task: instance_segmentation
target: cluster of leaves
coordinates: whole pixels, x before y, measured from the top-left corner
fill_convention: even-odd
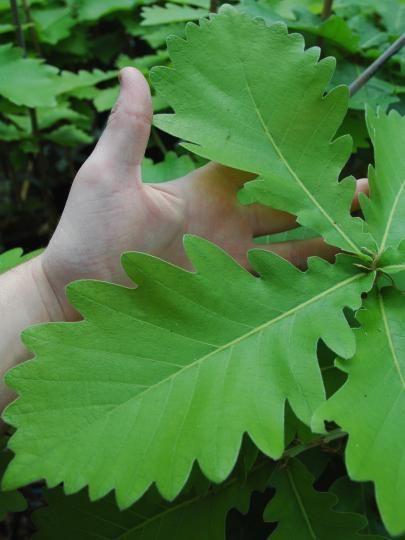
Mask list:
[[[42,161],[67,142],[54,132],[72,133],[71,145],[88,142],[75,137],[79,131],[92,139],[100,112],[109,107],[117,95],[116,68],[130,64],[145,70],[156,64],[167,64],[151,71],[156,111],[175,110],[155,117],[155,126],[187,142],[165,153],[161,164],[146,158],[143,167],[145,181],[165,181],[192,170],[202,157],[257,174],[238,195],[242,204],[261,203],[296,214],[301,231],[315,232],[342,250],[334,265],[313,257],[304,273],[270,252],[255,250],[249,254],[255,276],[244,270],[223,251],[201,238],[187,237],[184,245],[195,272],[188,272],[140,252],[125,255],[123,263],[137,290],[86,280],[69,286],[69,300],[84,317],[82,323],[45,325],[25,330],[24,341],[37,357],[9,372],[7,382],[21,397],[6,410],[4,419],[16,429],[8,444],[15,454],[2,485],[9,491],[45,478],[47,506],[34,514],[38,539],[143,538],[313,538],[338,540],[390,538],[405,533],[405,470],[403,465],[405,394],[405,332],[402,311],[405,307],[405,237],[401,219],[405,211],[405,163],[401,158],[405,137],[405,119],[397,112],[403,105],[403,53],[396,56],[371,84],[349,101],[346,86],[325,90],[347,81],[398,36],[404,3],[336,1],[335,13],[323,22],[320,3],[265,0],[243,2],[197,25],[183,23],[208,14],[206,1],[145,6],[137,12],[133,1],[83,1],[31,2],[24,30],[28,42],[53,60],[45,64],[5,43],[0,84],[2,124],[10,154],[5,170],[23,178],[20,193],[30,200],[21,166],[34,177]],[[348,132],[353,135],[356,151],[349,164],[351,173],[373,145],[375,165],[369,172],[371,197],[360,200],[364,219],[350,215],[354,178],[342,178],[352,147]],[[23,510],[24,504],[17,491],[0,492],[0,511]],[[308,43],[338,57],[336,74],[332,58],[319,59],[319,49],[306,48],[300,34],[287,34],[286,25],[305,34]],[[0,255],[0,273],[23,261],[19,250]],[[95,30],[102,24],[118,24],[114,39]],[[173,140],[164,134],[152,140],[151,157],[156,149]],[[3,8],[1,30],[11,32],[10,13]],[[133,44],[146,43],[144,57],[136,58]],[[28,96],[17,77],[34,81]],[[97,68],[81,70],[84,54]],[[29,127],[34,109],[38,123],[36,131]],[[168,53],[161,49],[168,34]],[[363,119],[367,103],[367,130]],[[348,433],[347,449],[341,446]]]

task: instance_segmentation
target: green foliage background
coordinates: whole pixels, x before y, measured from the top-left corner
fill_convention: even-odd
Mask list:
[[[28,250],[44,246],[56,224],[75,172],[84,160],[103,127],[108,113],[118,93],[117,70],[128,65],[135,66],[147,75],[151,67],[169,63],[164,41],[169,34],[184,35],[184,23],[208,14],[209,0],[177,0],[166,5],[152,0],[23,0],[18,3],[27,51],[26,59],[17,44],[9,0],[0,0],[0,249],[12,248],[18,245]],[[318,0],[242,0],[238,6],[241,11],[262,17],[268,22],[284,20],[290,28],[304,34],[307,45],[320,44],[324,55],[334,55],[338,60],[336,73],[331,84],[349,83],[398,36],[405,26],[405,4],[399,0],[335,0],[333,14],[325,21],[321,21],[322,2]],[[350,110],[340,131],[352,133],[356,151],[350,163],[350,173],[365,176],[367,163],[371,161],[370,148],[363,115],[365,103],[405,110],[405,50],[390,60],[368,84],[351,100]],[[168,151],[184,154],[171,138],[154,130],[147,155],[155,161],[163,161]],[[154,112],[164,111],[166,106],[161,98],[154,98]],[[151,181],[163,178],[156,173],[148,176]]]
[[[150,0],[22,0],[18,6],[26,52],[19,48],[8,0],[0,0],[0,252],[19,245],[27,252],[45,245],[57,222],[73,177],[100,133],[118,93],[117,71],[127,65],[135,66],[147,75],[153,66],[170,65],[165,39],[170,35],[184,36],[184,23],[206,16],[210,7],[207,0],[177,0],[167,4]],[[219,486],[206,480],[196,465],[177,502],[165,502],[154,488],[131,507],[119,512],[112,495],[91,504],[85,491],[67,498],[59,487],[45,492],[48,505],[34,514],[37,539],[143,538],[202,538],[265,539],[310,538],[345,540],[353,538],[391,538],[381,521],[370,484],[355,484],[346,477],[339,440],[326,453],[319,450],[317,439],[301,421],[309,422],[309,413],[291,399],[292,407],[287,416],[284,440],[282,427],[276,426],[278,448],[267,448],[262,440],[257,445],[268,455],[279,458],[283,448],[293,444],[280,466],[266,459],[246,438],[241,455],[228,480]],[[323,3],[315,0],[242,0],[234,6],[242,13],[263,18],[268,23],[284,21],[291,31],[303,33],[307,46],[321,45],[322,56],[335,55],[338,67],[330,85],[349,84],[405,30],[405,2],[398,0],[335,0],[333,13],[325,20],[321,17]],[[373,156],[364,113],[366,107],[405,112],[405,48],[387,62],[374,78],[350,100],[349,108],[339,132],[353,135],[354,150],[341,176],[365,176]],[[165,181],[187,173],[202,161],[179,145],[176,139],[154,128],[143,167],[144,182]],[[356,384],[373,386],[363,369],[339,360],[340,367],[359,376],[326,403],[324,414],[335,413],[344,429],[351,431],[352,411],[341,406],[347,396],[356,395]],[[255,294],[247,275],[239,275],[237,269],[213,248],[189,238],[189,255],[196,258],[203,251],[233,276],[231,283],[239,281],[249,301]],[[322,342],[317,350],[327,395],[341,385],[345,376],[333,366],[334,356]],[[341,342],[332,344],[342,357],[353,355],[351,339],[339,313],[334,315]],[[24,510],[25,502],[17,491],[0,494],[0,514]],[[0,257],[0,273],[25,260],[21,250],[12,250]],[[181,490],[187,474],[175,489],[170,484],[170,465],[163,469],[160,487],[171,497]],[[168,113],[175,97],[162,93],[153,97],[155,113]],[[384,215],[385,208],[364,207],[377,238],[382,225],[375,216]],[[314,263],[305,279],[321,282],[329,270]],[[159,120],[166,130],[196,142],[183,131],[180,119],[170,130],[170,120]],[[403,301],[386,296],[392,319],[398,320]],[[253,182],[241,196],[247,202],[264,199]],[[349,449],[348,467],[360,469],[361,459],[354,443]],[[45,339],[51,339],[53,330],[77,343],[71,330],[43,328]],[[153,264],[146,258],[126,261],[134,276],[140,266]],[[351,307],[356,309],[365,286],[349,293]],[[217,157],[209,145],[211,132],[207,132],[207,145],[200,159]],[[105,293],[90,283],[85,293],[99,298]],[[196,296],[205,298],[216,287],[207,276],[207,292]],[[394,447],[398,440],[395,422],[389,429]],[[172,270],[163,265],[160,270],[170,284]],[[358,331],[359,359],[364,355],[362,333]],[[373,444],[366,432],[358,436],[364,446]],[[282,277],[292,271],[276,260]],[[150,319],[160,324],[159,304]],[[382,179],[387,168],[379,167],[377,154],[377,176]],[[349,304],[334,299],[337,312]],[[126,329],[117,314],[117,334]],[[314,449],[301,453],[301,445],[314,444]],[[394,500],[387,512],[399,513]],[[255,172],[268,173],[265,162]],[[380,333],[381,319],[371,322]],[[91,464],[91,457],[80,451],[76,459],[84,456]],[[383,447],[387,439],[378,439],[377,449]],[[318,390],[308,389],[315,402]],[[370,296],[369,305],[378,305],[376,298]],[[210,326],[214,336],[220,324]],[[39,332],[33,331],[33,349]],[[130,345],[124,331],[121,341]],[[3,451],[4,469],[9,458]],[[392,117],[385,130],[393,129]],[[280,235],[262,241],[281,240]],[[314,213],[309,224],[318,222]],[[370,114],[369,124],[378,121]],[[128,299],[122,297],[123,311]],[[159,87],[158,70],[154,79]],[[257,256],[258,268],[264,264]],[[187,292],[195,286],[191,280]],[[390,344],[384,344],[387,356]],[[403,262],[403,251],[397,256]]]

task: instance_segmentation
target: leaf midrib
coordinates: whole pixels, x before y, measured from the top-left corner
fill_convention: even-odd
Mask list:
[[[143,392],[139,392],[136,396],[130,398],[120,403],[116,406],[112,406],[110,410],[105,413],[105,415],[94,420],[94,424],[98,422],[106,416],[126,405],[133,400],[141,399],[149,392],[154,390],[158,387],[173,379],[187,370],[193,368],[219,352],[235,345],[255,334],[260,332],[265,329],[292,315],[323,298],[348,284],[360,279],[364,278],[364,273],[359,273],[347,278],[306,301],[294,307],[271,320],[266,322],[246,333],[214,350],[180,369],[167,377],[162,379],[155,384],[148,387]],[[71,433],[70,441],[80,434],[83,429],[88,428],[90,424],[86,424],[85,428],[82,425],[75,433]],[[56,444],[53,449],[57,448],[59,444]]]
[[[292,473],[287,465],[286,470],[287,477],[296,500],[299,508],[301,512],[310,535],[313,540],[317,540],[316,534],[312,526],[309,516],[307,512],[301,496],[296,485]]]
[[[404,190],[405,186],[405,179],[401,185],[399,190],[394,199],[393,204],[389,213],[381,243],[378,255],[378,257],[381,256],[385,248],[388,238],[388,237],[396,211],[397,211],[399,202]]]
[[[242,60],[240,57],[240,62],[245,81],[246,88],[253,105],[256,114],[262,127],[266,137],[292,177],[314,205],[329,222],[331,225],[348,244],[354,251],[357,255],[362,256],[362,252],[354,242],[347,235],[327,212],[305,185],[305,184],[299,177],[291,166],[272,136],[266,124],[254,97],[247,78]]]
[[[381,314],[386,335],[388,344],[391,354],[394,366],[397,373],[402,387],[402,391],[405,391],[405,378],[402,372],[401,367],[395,348],[392,337],[392,333],[389,324],[386,312],[382,294],[379,294],[379,303]]]

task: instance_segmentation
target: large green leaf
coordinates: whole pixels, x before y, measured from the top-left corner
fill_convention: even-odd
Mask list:
[[[353,359],[338,362],[338,367],[348,374],[348,381],[334,396],[321,407],[315,416],[335,421],[350,435],[346,453],[346,462],[351,479],[362,481],[371,481],[375,482],[377,502],[387,529],[393,534],[405,533],[405,515],[404,511],[405,491],[405,464],[404,459],[405,431],[402,426],[405,415],[405,325],[404,319],[405,297],[391,288],[370,295],[365,305],[365,310],[360,312],[359,318],[362,326],[357,331],[357,352]]]
[[[300,461],[295,459],[290,461],[284,466],[278,468],[273,474],[270,481],[271,485],[276,489],[275,495],[266,508],[264,515],[265,521],[278,522],[275,532],[268,537],[274,540],[325,540],[384,540],[379,536],[358,534],[367,525],[367,521],[361,514],[334,511],[332,508],[337,504],[338,500],[335,494],[328,492],[322,492],[315,490],[313,486],[314,478]]]
[[[227,6],[218,14],[209,21],[202,20],[200,26],[190,23],[186,28],[186,40],[173,37],[167,41],[174,68],[154,68],[151,73],[152,82],[173,108],[176,114],[160,114],[154,119],[157,126],[188,141],[184,146],[199,155],[232,167],[258,174],[261,178],[246,184],[241,196],[243,203],[260,202],[298,215],[299,223],[321,233],[330,243],[360,255],[363,246],[370,246],[370,239],[363,232],[364,222],[350,215],[350,208],[355,186],[354,178],[340,182],[336,181],[351,150],[350,137],[343,137],[331,142],[347,110],[348,94],[347,88],[339,86],[324,97],[324,90],[333,73],[334,61],[331,57],[318,62],[319,48],[305,50],[302,35],[288,34],[284,25],[277,23],[269,27],[260,20],[253,20]]]
[[[405,143],[405,118],[395,111],[386,114],[381,111],[375,113],[369,110],[367,116],[369,131],[373,143],[375,158],[375,172],[371,167],[369,172],[370,192],[370,199],[363,197],[361,203],[369,228],[378,244],[378,252],[380,256],[387,248],[397,248],[404,237],[405,193],[405,161],[403,157],[403,151]]]
[[[203,494],[199,495],[194,489],[182,495],[173,503],[167,503],[154,492],[147,493],[143,499],[125,511],[119,511],[111,496],[96,502],[90,502],[85,492],[66,497],[61,489],[49,490],[46,495],[48,506],[34,514],[34,520],[39,530],[33,539],[38,540],[89,540],[95,538],[110,540],[163,540],[171,539],[180,540],[223,540],[225,536],[226,517],[230,509],[235,508],[244,513],[248,511],[251,495],[254,490],[262,490],[266,487],[273,465],[269,462],[259,463],[244,481],[235,475],[218,487],[213,486]]]
[[[23,58],[21,50],[11,46],[11,44],[0,45],[0,94],[16,104],[32,107],[46,107],[56,105],[55,94],[55,90],[58,70],[51,66],[44,64],[42,60],[31,58]]]
[[[72,493],[89,483],[91,498],[99,498],[115,487],[119,505],[124,508],[137,500],[154,481],[164,498],[172,499],[180,492],[196,459],[209,480],[222,482],[233,468],[239,451],[242,435],[246,432],[264,453],[278,459],[284,450],[284,406],[287,399],[298,418],[307,424],[324,398],[324,390],[316,356],[317,343],[320,337],[334,351],[348,358],[354,353],[354,338],[343,314],[343,307],[359,308],[361,293],[369,289],[373,279],[372,274],[354,273],[352,257],[340,256],[335,266],[317,258],[309,259],[309,271],[303,273],[283,259],[267,251],[256,250],[250,253],[251,265],[262,278],[254,277],[216,246],[196,237],[186,237],[185,248],[195,273],[191,273],[148,255],[137,253],[126,254],[123,259],[127,273],[139,287],[131,289],[101,282],[79,281],[69,286],[68,293],[71,303],[84,315],[84,322],[69,324],[51,324],[33,327],[24,332],[24,341],[37,358],[15,368],[7,376],[7,383],[22,396],[7,409],[4,418],[18,430],[9,443],[16,455],[6,474],[5,485],[12,488],[44,477],[51,487],[63,481],[67,492]]]

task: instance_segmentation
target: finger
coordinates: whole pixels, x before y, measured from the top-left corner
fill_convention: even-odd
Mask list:
[[[141,73],[134,68],[127,67],[120,71],[120,81],[121,87],[118,99],[109,117],[107,125],[98,142],[91,156],[92,161],[96,160],[99,164],[109,168],[113,167],[118,176],[120,172],[124,174],[133,173],[135,169],[142,162],[148,141],[152,119],[152,106],[149,85]]]
[[[307,240],[299,240],[269,244],[262,244],[252,243],[251,249],[263,249],[271,251],[286,259],[299,268],[304,269],[307,267],[307,258],[313,256],[317,256],[333,262],[335,256],[339,251],[338,249],[325,243],[321,237]]]
[[[355,211],[359,209],[359,194],[362,193],[368,195],[369,189],[368,179],[366,178],[361,178],[357,180],[356,185],[356,191],[353,200],[352,204],[351,211]]]
[[[253,236],[261,236],[286,231],[291,229],[297,227],[296,217],[285,212],[276,210],[262,205],[255,204],[249,206],[250,215],[249,215],[252,225],[252,232]],[[368,182],[367,178],[360,178],[356,184],[356,191],[353,200],[351,211],[356,211],[359,207],[359,203],[358,196],[360,192],[368,194]]]
[[[283,211],[274,209],[260,204],[251,204],[248,209],[251,226],[252,234],[254,237],[283,232],[297,227],[298,225],[296,220],[296,216]]]
[[[232,168],[215,162],[209,162],[205,167],[206,171],[212,176],[225,183],[227,182],[230,183],[238,188],[242,188],[245,183],[249,181],[254,179],[256,175],[251,173]]]

